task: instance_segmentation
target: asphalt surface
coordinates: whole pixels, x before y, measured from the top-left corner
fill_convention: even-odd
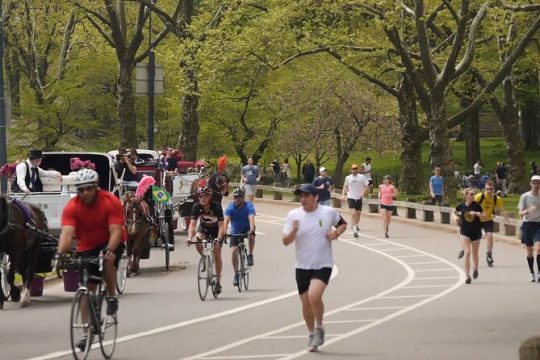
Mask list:
[[[335,269],[324,297],[325,307],[326,342],[317,354],[306,352],[307,332],[303,322],[294,277],[294,246],[285,247],[280,240],[284,219],[294,204],[259,201],[257,205],[257,243],[249,291],[240,293],[233,287],[229,248],[223,249],[224,263],[223,292],[216,300],[210,296],[204,302],[200,300],[197,291],[196,271],[198,255],[193,247],[187,249],[183,232],[176,235],[176,249],[172,255],[173,271],[164,272],[164,253],[158,248],[153,249],[149,260],[142,260],[140,276],[128,279],[125,294],[120,297],[119,330],[115,359],[397,359],[519,359],[518,348],[523,341],[539,332],[537,316],[540,284],[529,282],[524,249],[512,242],[496,242],[494,251],[495,267],[487,268],[485,261],[485,239],[480,247],[480,277],[470,285],[465,285],[461,261],[456,256],[460,246],[456,229],[446,227],[444,231],[417,223],[392,222],[390,229],[390,238],[385,240],[378,216],[363,216],[360,224],[361,236],[356,240],[348,230],[334,246]],[[47,283],[43,297],[34,297],[32,307],[22,309],[9,301],[0,313],[0,346],[2,359],[67,359],[72,357],[69,342],[69,316],[73,293],[65,293],[60,282]],[[98,348],[91,350],[89,359],[103,358]]]

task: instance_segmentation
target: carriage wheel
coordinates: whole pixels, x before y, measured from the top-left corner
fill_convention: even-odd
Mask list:
[[[2,256],[0,264],[0,281],[1,289],[0,289],[2,293],[0,295],[3,299],[4,301],[8,299],[10,294],[11,288],[8,279],[8,275],[10,267],[10,264],[9,255],[5,254],[2,254]]]
[[[78,360],[84,360],[88,356],[93,338],[93,329],[88,311],[85,319],[82,318],[81,305],[85,302],[85,306],[88,310],[89,298],[88,290],[78,290],[74,298],[71,309],[70,328],[71,347],[74,358]],[[86,335],[86,342],[82,341]]]
[[[126,286],[128,273],[128,259],[126,254],[123,254],[119,262],[117,272],[117,282],[116,287],[119,294],[123,294],[124,291]]]
[[[106,310],[107,306],[105,293],[103,292],[100,297],[101,297],[100,312],[100,345],[101,351],[103,355],[106,359],[110,359],[114,352],[116,344],[117,334],[117,315],[108,315]]]
[[[241,263],[242,265],[241,269],[242,278],[240,282],[239,280],[239,288],[242,284],[242,282],[245,289],[247,291],[249,287],[250,266],[248,265],[247,258],[247,251],[244,247],[241,252],[241,257],[242,259]]]
[[[200,257],[198,268],[198,290],[200,298],[203,302],[205,300],[207,295],[209,283],[209,261],[206,255]]]
[[[170,240],[169,228],[169,224],[165,221],[164,221],[160,230],[161,234],[159,235],[161,236],[163,249],[165,250],[165,265],[167,272],[169,269],[170,257],[169,238]]]

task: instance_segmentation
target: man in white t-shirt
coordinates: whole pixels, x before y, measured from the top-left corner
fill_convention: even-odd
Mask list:
[[[295,241],[296,259],[296,280],[302,306],[302,313],[309,332],[308,351],[316,351],[324,342],[324,331],[323,322],[324,304],[322,300],[323,293],[329,281],[331,275],[333,264],[332,247],[331,242],[337,239],[345,231],[347,224],[335,209],[318,204],[318,195],[317,188],[312,184],[305,184],[295,191],[295,195],[299,195],[302,207],[290,211],[287,217],[283,232],[283,243],[287,246]]]
[[[352,164],[351,170],[351,174],[346,177],[344,183],[342,195],[343,200],[347,199],[349,209],[351,209],[351,225],[354,237],[359,238],[358,232],[359,230],[358,226],[361,214],[363,197],[370,191],[369,184],[369,180],[363,175],[359,173],[359,168],[357,164]]]
[[[369,183],[369,193],[372,193],[373,191],[373,181],[371,175],[372,166],[371,163],[372,159],[370,157],[366,157],[365,161],[362,165],[363,169],[361,173],[362,174],[368,179]]]

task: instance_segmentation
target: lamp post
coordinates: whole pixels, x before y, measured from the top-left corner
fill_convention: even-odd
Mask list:
[[[155,102],[154,95],[155,91],[154,87],[155,77],[155,55],[154,50],[152,44],[152,15],[150,11],[149,18],[149,39],[148,72],[148,120],[147,127],[148,147],[150,150],[154,150],[154,132]],[[150,2],[153,6],[158,0],[154,0]]]
[[[4,86],[4,78],[3,74],[4,62],[4,44],[3,21],[3,2],[4,1],[0,0],[0,165],[7,163],[7,147],[6,124],[5,109]],[[5,177],[1,177],[0,190],[7,191],[7,182]]]

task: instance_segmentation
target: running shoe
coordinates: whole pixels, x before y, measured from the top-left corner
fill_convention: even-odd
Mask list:
[[[459,259],[463,258],[464,254],[464,250],[460,250],[457,257]]]
[[[85,335],[77,342],[76,347],[82,352],[84,352],[86,347],[87,337],[87,335]],[[93,337],[94,335],[92,333],[90,341],[90,345],[91,345],[93,341]]]
[[[389,236],[388,232],[385,232],[385,238],[389,238]]]
[[[537,282],[539,282],[540,284],[540,270],[538,273]]]
[[[471,284],[471,280],[472,281],[470,276],[467,276],[465,283],[467,284]]]
[[[317,346],[318,347],[323,345],[324,344],[325,336],[325,331],[323,327],[322,326],[320,327],[316,327],[314,333],[314,335],[313,344]]]
[[[473,279],[477,279],[478,277],[478,270],[474,270],[473,273]]]
[[[233,286],[238,286],[239,284],[239,273],[235,273],[233,282]]]
[[[356,231],[354,231],[353,234],[354,238],[359,238],[358,232]]]
[[[530,282],[536,282],[536,278],[534,272],[531,272],[530,275]]]
[[[486,260],[489,267],[493,267],[494,260],[493,259],[492,254],[489,250],[486,255]]]
[[[221,283],[217,283],[215,286],[215,290],[216,294],[220,294],[222,292],[222,288],[220,284]]]
[[[315,352],[319,349],[318,348],[314,343],[314,334],[310,334],[308,340],[308,345],[307,350],[310,352]]]
[[[251,267],[252,266],[254,266],[254,259],[253,255],[247,255],[247,265]]]

